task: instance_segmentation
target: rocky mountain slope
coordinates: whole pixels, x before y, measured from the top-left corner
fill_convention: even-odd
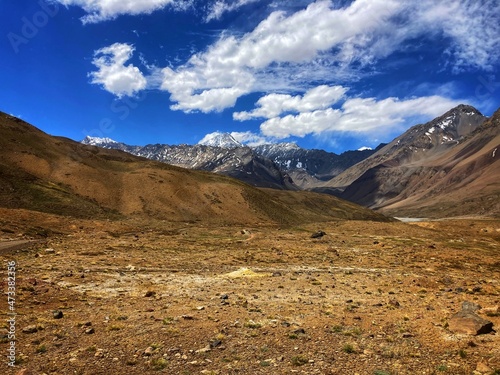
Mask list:
[[[348,168],[365,159],[375,153],[382,145],[375,150],[368,149],[357,151],[347,151],[339,155],[337,154],[316,149],[305,149],[300,147],[293,143],[281,143],[277,144],[268,144],[256,147],[254,151],[258,154],[268,158],[278,165],[280,169],[290,175],[295,184],[304,189],[311,189],[321,184],[321,182],[329,180],[336,176]]]
[[[247,147],[237,141],[228,133],[215,132],[206,136],[196,145],[172,145],[158,144],[142,146],[131,146],[106,138],[85,137],[83,144],[93,145],[109,149],[118,149],[136,155],[189,169],[204,170],[237,178],[254,186],[293,190],[300,188],[306,190],[314,188],[376,152],[382,145],[377,150],[347,151],[340,155],[322,150],[312,149],[304,149],[293,143],[266,144],[252,148]]]
[[[0,112],[0,207],[12,209],[23,209],[84,218],[148,217],[175,222],[240,223],[276,223],[285,224],[312,221],[331,220],[337,218],[387,220],[382,216],[352,203],[318,194],[303,192],[288,192],[282,196],[279,191],[270,194],[235,179],[210,173],[189,170],[135,156],[116,150],[110,150],[81,144],[65,138],[49,136],[22,120]]]
[[[244,147],[228,134],[222,132],[220,136],[206,140],[205,144],[192,145],[178,145],[152,144],[144,146],[132,146],[109,139],[87,137],[81,142],[84,144],[93,145],[108,149],[116,149],[153,160],[185,168],[212,172],[236,178],[254,186],[296,190],[297,188],[287,174],[282,172],[272,161],[255,153],[250,147]]]
[[[367,159],[347,170],[329,182],[330,186],[344,189],[340,196],[349,200],[396,215],[423,216],[434,217],[469,214],[500,214],[500,169],[499,156],[495,150],[500,147],[500,131],[498,110],[489,121],[473,107],[461,105],[428,123],[415,126]]]

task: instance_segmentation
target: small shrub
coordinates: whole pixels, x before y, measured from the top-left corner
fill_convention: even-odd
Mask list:
[[[350,354],[355,353],[355,349],[353,345],[351,344],[345,344],[343,347],[343,351],[346,353]]]
[[[292,357],[291,361],[294,366],[301,366],[306,364],[307,362],[308,364],[308,358],[302,355],[300,355]]]
[[[151,365],[153,369],[158,371],[162,370],[167,366],[168,362],[165,358],[156,358],[151,361]]]
[[[439,371],[444,372],[448,370],[446,369],[448,369],[446,365],[442,364],[438,366],[437,369]]]

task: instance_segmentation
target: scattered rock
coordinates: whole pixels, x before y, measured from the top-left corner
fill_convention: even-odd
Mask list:
[[[85,330],[85,334],[94,334],[95,332],[94,328],[90,327],[92,328],[89,328]]]
[[[48,248],[43,251],[47,254],[55,254],[56,250],[55,252],[55,249],[51,248]]]
[[[489,374],[493,372],[493,371],[489,366],[482,362],[479,362],[476,367],[476,371],[480,372],[481,373]]]
[[[320,238],[326,235],[326,233],[325,232],[320,230],[316,232],[311,235],[311,238]]]
[[[222,341],[220,340],[215,340],[211,342],[210,343],[210,348],[216,348],[222,345]]]
[[[185,320],[194,320],[194,317],[190,315],[182,315],[182,318]]]
[[[154,350],[154,348],[150,346],[151,347],[146,348],[143,353],[144,356],[151,356],[153,354]]]
[[[487,334],[493,331],[493,323],[478,316],[475,312],[480,309],[480,306],[471,302],[465,301],[462,305],[462,310],[456,314],[452,315],[448,323],[449,325],[449,330],[455,333],[461,333],[471,335]]]
[[[475,303],[468,301],[464,301],[462,304],[462,311],[468,311],[473,312],[477,311],[481,309],[481,306]]]
[[[64,317],[63,312],[59,310],[55,310],[54,312],[53,310],[53,318],[56,319],[60,319]]]
[[[210,345],[208,345],[205,347],[195,351],[197,353],[206,353],[211,351],[211,349]]]
[[[154,297],[156,294],[156,292],[154,291],[147,291],[145,295],[145,297]]]
[[[294,334],[305,334],[305,330],[302,328],[300,328],[292,332]]]
[[[400,307],[400,303],[396,300],[394,299],[390,299],[388,303],[392,306],[398,308]]]
[[[221,300],[225,300],[229,299],[229,296],[226,294],[222,294],[220,297]]]
[[[38,330],[37,326],[33,325],[29,325],[31,326],[27,326],[24,328],[22,330],[23,333],[30,334],[38,332]]]

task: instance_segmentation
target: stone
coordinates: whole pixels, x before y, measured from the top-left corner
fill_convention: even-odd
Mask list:
[[[451,316],[448,323],[448,327],[451,332],[472,335],[476,335],[485,334],[489,333],[493,331],[493,324],[492,322],[482,318],[473,312],[469,310],[463,310]]]
[[[206,353],[211,351],[211,349],[210,345],[207,345],[206,347],[199,349],[194,352],[198,353]]]
[[[481,373],[489,374],[493,372],[493,371],[489,366],[482,362],[479,362],[476,367],[476,371],[480,372]]]
[[[156,294],[156,292],[152,291],[147,291],[145,295],[145,297],[154,297]]]
[[[94,328],[89,328],[85,330],[85,334],[94,334],[95,332]]]
[[[144,356],[151,356],[153,354],[154,350],[154,348],[150,346],[151,347],[146,348],[143,353]]]
[[[22,329],[22,332],[25,333],[29,334],[36,333],[38,330],[37,326],[33,325],[29,325],[31,326],[27,326]]]
[[[311,238],[320,238],[326,235],[327,234],[323,231],[320,230],[316,232],[311,235]]]
[[[475,303],[468,301],[464,301],[462,304],[462,311],[468,311],[473,312],[477,311],[481,309],[481,306]]]
[[[220,340],[215,340],[211,342],[210,343],[210,348],[216,348],[221,346],[222,345],[222,341]]]
[[[55,310],[54,312],[53,310],[53,315],[54,319],[60,319],[64,317],[63,312],[59,310]]]

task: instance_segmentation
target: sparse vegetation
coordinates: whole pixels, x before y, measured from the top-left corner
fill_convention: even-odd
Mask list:
[[[293,357],[292,357],[291,361],[294,366],[302,366],[308,363],[309,361],[309,359],[303,355],[298,355]]]

